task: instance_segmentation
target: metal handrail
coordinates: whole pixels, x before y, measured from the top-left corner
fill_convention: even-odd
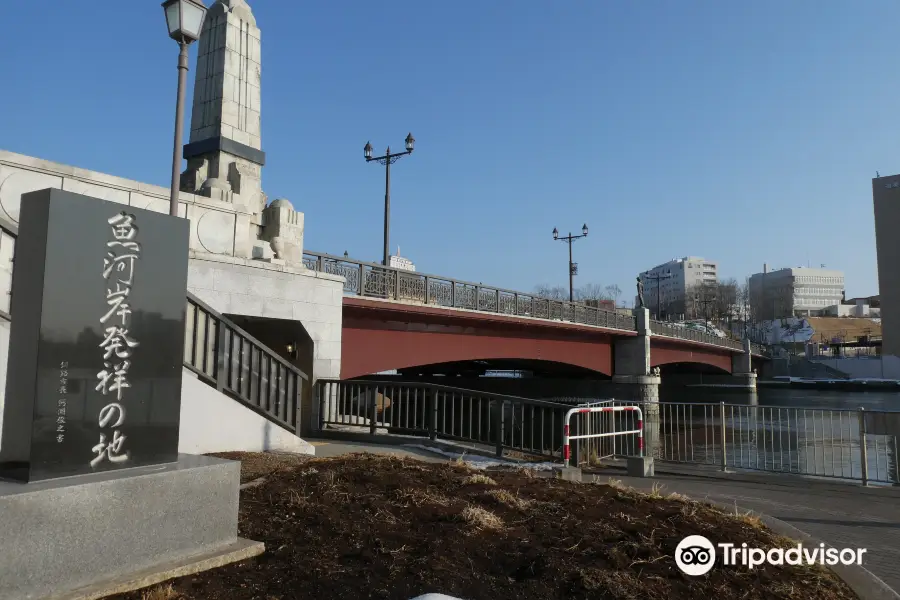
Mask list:
[[[500,314],[564,321],[616,330],[635,331],[635,317],[577,303],[542,298],[537,295],[424,273],[405,270],[328,254],[305,251],[303,261],[306,267],[316,271],[339,275],[345,278],[344,291],[353,295],[411,302]]]
[[[437,438],[472,442],[493,448],[496,456],[502,456],[506,450],[557,458],[562,458],[562,420],[570,405],[420,382],[409,382],[319,379],[315,384],[316,402],[319,408],[318,426],[321,431],[336,426],[364,427],[371,435],[385,429],[392,433],[419,435],[433,440]]]
[[[188,292],[184,352],[184,365],[206,383],[231,397],[272,422],[291,432],[299,435],[302,421],[300,413],[302,392],[309,379],[308,375],[192,294]]]
[[[828,409],[745,404],[644,402],[609,400],[602,406],[576,406],[422,382],[351,380],[319,380],[315,387],[319,409],[319,427],[326,436],[329,426],[361,426],[370,433],[401,434],[470,442],[492,448],[499,457],[507,451],[565,460],[565,415],[570,412],[576,417],[568,434],[573,443],[569,456],[575,464],[593,463],[604,458],[640,455],[642,443],[629,435],[641,430],[646,454],[660,461],[701,465],[722,469],[734,469],[883,483],[900,483],[900,412],[853,409]],[[615,408],[636,406],[640,411]]]
[[[548,319],[627,331],[636,331],[635,317],[581,303],[543,298],[533,294],[425,273],[412,271],[349,258],[311,251],[304,251],[303,265],[312,270],[343,276],[345,293],[362,297],[370,297],[400,301],[411,301],[451,308],[458,308],[498,314]],[[704,334],[685,328],[672,327],[658,321],[653,321],[652,332],[660,336],[699,342],[736,350],[742,350],[741,342]]]

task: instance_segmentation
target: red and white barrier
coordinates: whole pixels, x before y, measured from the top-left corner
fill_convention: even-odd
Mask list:
[[[638,442],[639,456],[643,456],[643,421],[641,409],[637,406],[594,406],[596,407],[578,408],[573,408],[567,412],[564,419],[563,440],[563,452],[564,466],[568,468],[570,457],[570,440],[609,437],[637,434]],[[604,433],[570,436],[570,427],[569,422],[572,415],[582,413],[617,412],[623,411],[633,411],[637,413],[637,429],[624,431],[616,431]]]

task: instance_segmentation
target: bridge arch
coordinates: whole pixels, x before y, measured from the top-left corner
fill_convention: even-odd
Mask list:
[[[348,379],[395,369],[400,370],[437,364],[482,361],[505,363],[537,361],[569,365],[609,377],[612,373],[612,353],[609,340],[599,339],[594,335],[580,338],[571,334],[565,337],[547,332],[515,330],[497,330],[466,327],[423,327],[409,323],[381,324],[356,322],[345,320],[342,337],[341,379]]]
[[[709,368],[708,373],[732,373],[732,354],[708,350],[700,346],[695,346],[687,344],[674,344],[668,341],[651,339],[651,367],[659,367],[663,370],[670,370],[674,367],[665,367],[669,365],[696,365]]]

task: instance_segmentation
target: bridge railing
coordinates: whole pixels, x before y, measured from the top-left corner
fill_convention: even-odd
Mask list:
[[[499,314],[557,320],[606,328],[635,331],[634,317],[577,303],[547,299],[531,294],[396,268],[321,253],[304,252],[303,263],[309,269],[345,277],[344,290],[346,294],[452,308],[457,308]]]
[[[651,320],[651,330],[652,334],[716,345],[738,350],[742,350],[742,342],[731,339],[717,336],[693,328],[671,324],[661,321]]]
[[[880,483],[900,483],[900,412],[712,403],[648,403],[606,400],[591,405],[617,406],[636,405],[642,409],[645,452],[657,460],[725,470],[756,471]],[[334,429],[355,430],[372,434],[401,434],[468,442],[501,456],[517,453],[523,457],[562,459],[564,416],[575,405],[557,403],[419,382],[356,380],[318,380],[315,390],[322,436]],[[637,439],[612,436],[577,440],[572,446],[573,464],[595,465],[604,459],[638,455]],[[635,413],[597,412],[574,414],[569,435],[578,436],[637,430]]]
[[[302,260],[306,268],[345,277],[344,292],[352,295],[501,314],[548,319],[629,331],[636,330],[634,317],[617,312],[588,306],[581,303],[547,299],[532,294],[488,286],[460,280],[405,270],[328,254],[306,251]],[[661,336],[694,341],[741,350],[740,342],[710,335],[694,330],[654,321],[651,330]]]

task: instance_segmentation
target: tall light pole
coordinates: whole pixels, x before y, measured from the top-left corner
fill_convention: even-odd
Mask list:
[[[714,296],[711,298],[705,298],[701,299],[698,294],[695,298],[695,301],[703,306],[704,316],[705,321],[706,333],[709,333],[709,319],[708,306],[716,302],[718,298]]]
[[[180,45],[178,67],[179,73],[178,82],[171,187],[170,200],[170,215],[178,217],[178,200],[180,188],[180,179],[184,118],[185,91],[188,67],[188,45],[199,39],[207,10],[205,5],[197,0],[167,0],[163,4],[169,35],[173,39]]]
[[[389,146],[383,156],[373,157],[372,154],[374,149],[368,141],[364,148],[364,153],[366,162],[376,161],[386,166],[385,193],[384,229],[383,266],[389,266],[390,193],[390,166],[402,157],[411,154],[414,149],[415,140],[410,132],[405,140],[405,144],[406,152],[392,153]]]
[[[573,263],[572,256],[572,243],[577,239],[588,236],[588,228],[585,223],[582,228],[582,235],[573,235],[570,233],[565,237],[560,237],[557,228],[553,228],[553,239],[555,240],[568,242],[569,252],[569,298],[570,302],[574,302],[573,283],[573,278],[576,273],[577,275],[577,263]]]
[[[661,289],[660,281],[673,277],[668,269],[666,271],[650,275],[648,271],[642,274],[642,278],[654,281],[657,288],[656,319],[661,319],[660,313],[661,295],[660,293]]]

